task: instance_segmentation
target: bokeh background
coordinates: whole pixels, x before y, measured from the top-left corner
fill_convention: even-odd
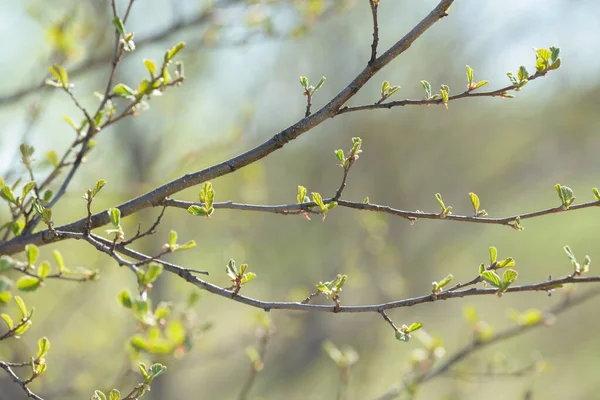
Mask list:
[[[450,16],[430,29],[409,50],[381,72],[350,101],[351,106],[377,101],[382,80],[403,86],[394,98],[422,98],[420,80],[449,85],[452,93],[462,92],[466,86],[465,64],[474,68],[476,80],[487,79],[491,90],[509,84],[505,74],[523,65],[534,71],[534,47],[561,47],[562,68],[526,86],[514,99],[485,98],[460,100],[443,107],[412,107],[347,114],[325,122],[266,159],[213,182],[217,200],[279,205],[295,202],[297,184],[330,197],[342,178],[332,150],[350,148],[352,136],[362,137],[364,153],[352,168],[344,198],[412,210],[439,211],[434,195],[438,191],[456,214],[471,214],[468,192],[476,192],[490,216],[510,216],[560,204],[553,187],[557,182],[573,188],[579,202],[593,200],[591,188],[598,185],[599,70],[600,5],[594,0],[541,0],[489,2],[464,0],[454,3]],[[99,134],[97,146],[53,214],[57,225],[83,218],[86,210],[80,195],[100,178],[109,181],[93,208],[101,211],[175,178],[236,155],[264,141],[303,116],[305,103],[297,77],[304,75],[316,83],[322,75],[328,79],[313,101],[315,109],[323,105],[363,69],[369,56],[372,30],[368,1],[271,1],[220,1],[209,22],[179,30],[128,55],[118,69],[116,80],[134,86],[145,76],[142,58],[160,59],[166,49],[182,39],[189,44],[182,54],[187,78],[184,85],[150,101],[150,109]],[[245,295],[266,300],[301,300],[318,283],[343,272],[350,276],[342,297],[343,304],[372,304],[429,293],[432,282],[452,273],[458,281],[471,280],[488,257],[488,245],[497,246],[501,257],[515,257],[521,284],[569,274],[572,268],[561,247],[568,243],[579,257],[599,260],[597,210],[589,209],[524,221],[525,231],[444,221],[409,221],[380,214],[335,208],[325,220],[218,209],[211,220],[193,217],[183,210],[169,209],[157,235],[137,245],[140,250],[155,254],[174,228],[182,240],[195,239],[199,247],[169,259],[189,268],[209,270],[211,283],[227,286],[224,264],[231,258],[248,264],[259,278],[243,289]],[[47,90],[7,101],[12,93],[43,81],[49,63],[58,62],[73,70],[90,58],[110,51],[113,41],[108,1],[28,1],[2,3],[0,39],[0,172],[8,182],[25,173],[15,160],[21,140],[36,146],[40,176],[49,170],[42,155],[49,150],[63,152],[73,138],[61,115],[82,118],[63,93]],[[85,285],[55,280],[24,299],[36,307],[33,329],[19,341],[0,344],[0,359],[19,359],[35,352],[37,337],[47,335],[52,343],[46,375],[30,386],[46,399],[89,399],[94,389],[127,388],[139,378],[130,370],[126,342],[136,331],[135,320],[115,300],[122,288],[136,289],[135,277],[84,243],[66,242],[42,248],[43,259],[59,248],[68,264],[99,270],[102,279]],[[419,340],[401,343],[378,314],[270,313],[277,332],[271,337],[264,365],[249,398],[280,399],[324,399],[336,396],[341,373],[321,348],[324,340],[354,348],[361,358],[352,368],[348,399],[371,399],[401,382]],[[598,299],[560,316],[552,328],[540,328],[477,353],[456,367],[456,372],[513,371],[543,358],[550,365],[543,373],[490,379],[441,377],[421,387],[420,399],[523,398],[528,391],[536,398],[596,399],[600,344],[596,339]],[[168,365],[169,372],[157,380],[147,399],[236,399],[250,368],[244,349],[257,344],[257,310],[203,292],[193,309],[199,325],[210,324],[182,358],[152,357]],[[391,311],[389,315],[398,325],[422,320],[428,333],[443,338],[446,357],[472,340],[472,329],[463,317],[463,308],[471,304],[496,331],[513,325],[508,309],[548,308],[562,298],[541,293],[458,299]],[[149,0],[135,3],[127,27],[140,40],[198,15],[210,2],[194,0]],[[389,47],[436,5],[436,1],[380,1],[381,50]],[[72,78],[79,100],[90,108],[99,104],[92,91],[103,91],[109,69],[108,60]],[[183,302],[197,289],[166,273],[152,293],[153,301]],[[126,233],[151,223],[160,210],[149,210],[125,220]],[[25,398],[19,387],[0,374],[0,400]],[[197,200],[198,187],[174,196],[183,200]],[[9,209],[0,208],[4,220]]]

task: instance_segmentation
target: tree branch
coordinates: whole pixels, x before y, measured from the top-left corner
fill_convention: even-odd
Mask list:
[[[484,348],[505,340],[522,334],[547,323],[549,316],[557,315],[594,297],[600,295],[600,290],[594,289],[577,296],[572,297],[568,295],[558,304],[544,312],[547,317],[533,324],[515,326],[497,333],[485,341],[476,339],[458,351],[452,356],[437,367],[420,375],[413,380],[409,380],[404,383],[404,388],[393,388],[377,398],[377,400],[390,400],[396,398],[401,394],[409,387],[427,382],[441,375],[446,372],[452,367],[470,355]]]
[[[16,374],[6,362],[0,361],[0,368],[6,371],[9,376],[11,377],[14,382],[18,383],[26,394],[28,398],[31,398],[37,400],[44,400],[43,398],[37,395],[30,390],[27,386],[28,382],[24,381],[20,378]]]
[[[384,103],[378,102],[371,104],[349,107],[345,107],[339,110],[338,115],[350,112],[381,109],[390,109],[396,107],[415,105],[424,105],[443,104],[443,100],[440,98],[433,99],[411,100],[409,99],[397,101],[392,101]],[[485,92],[476,92],[472,89],[468,89],[460,94],[451,96],[448,97],[448,102],[455,100],[476,97],[502,97],[509,91],[513,91],[520,88],[516,85],[510,85],[493,91]],[[526,79],[531,81],[546,75],[548,71],[544,71],[542,72],[537,72]]]

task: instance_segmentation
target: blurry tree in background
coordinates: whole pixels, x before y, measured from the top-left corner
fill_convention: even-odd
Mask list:
[[[599,389],[595,374],[600,347],[593,335],[600,278],[590,267],[597,248],[597,226],[592,217],[600,203],[597,181],[597,57],[586,53],[593,28],[580,22],[600,9],[594,1],[555,1],[550,13],[545,2],[502,2],[502,9],[476,1],[399,2],[390,0],[150,1],[57,1],[53,6],[34,0],[10,6],[1,18],[5,26],[2,71],[0,158],[0,318],[0,399],[107,399],[168,398],[309,399],[478,398],[484,389],[490,398],[591,398]],[[501,80],[498,68],[511,70]]]

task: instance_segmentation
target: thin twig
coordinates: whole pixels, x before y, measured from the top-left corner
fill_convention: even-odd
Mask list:
[[[0,361],[0,367],[7,372],[14,382],[18,383],[22,388],[25,393],[26,393],[27,397],[37,400],[44,400],[43,398],[37,395],[30,390],[27,386],[28,381],[25,381],[20,378],[16,374],[6,362]]]
[[[440,98],[433,99],[411,100],[409,99],[384,103],[378,102],[371,104],[356,106],[349,106],[341,108],[336,115],[339,115],[351,112],[381,109],[389,109],[397,107],[413,105],[425,105],[444,104],[443,100]],[[503,97],[508,91],[512,91],[518,89],[518,86],[514,85],[510,85],[493,91],[485,92],[475,92],[469,89],[459,94],[453,96],[449,96],[448,102],[461,99],[476,97]],[[542,71],[530,76],[527,80],[531,81],[546,75],[548,71]]]
[[[146,236],[156,233],[156,230],[160,224],[163,216],[167,207],[163,206],[162,210],[153,224],[149,229],[142,233],[140,233],[140,230],[138,226],[138,231],[135,236],[126,241],[122,242],[122,245],[126,246],[137,240],[138,240]]]
[[[391,325],[395,332],[398,332],[399,330],[397,326],[395,324],[387,314],[384,310],[380,310],[379,312],[387,323]]]
[[[377,58],[377,49],[379,38],[378,13],[377,15],[378,10],[379,0],[368,0],[369,2],[372,13],[373,25],[373,40],[371,46],[371,57],[369,61],[369,65],[370,64],[374,63]]]

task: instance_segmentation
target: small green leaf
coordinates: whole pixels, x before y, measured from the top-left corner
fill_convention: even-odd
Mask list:
[[[497,250],[494,246],[490,246],[489,248],[490,260],[490,266],[493,266],[497,261]]]
[[[167,369],[167,367],[159,363],[154,363],[150,368],[150,373],[153,379],[159,376],[164,373]]]
[[[38,349],[37,358],[38,360],[46,356],[47,353],[50,347],[50,343],[47,337],[44,337],[38,340]]]
[[[104,186],[106,184],[106,180],[102,179],[101,179],[97,181],[95,186],[93,190],[92,191],[92,197],[95,197]]]
[[[41,281],[39,278],[30,276],[23,276],[17,280],[16,285],[17,288],[25,292],[34,291],[40,287]]]
[[[443,212],[446,208],[445,205],[442,199],[442,197],[440,193],[436,193],[435,195],[436,199],[442,210]]]
[[[147,283],[145,284],[152,283],[162,274],[163,270],[163,265],[155,262],[151,262],[149,265],[144,277],[144,282]]]
[[[105,394],[101,391],[99,390],[95,390],[93,395],[92,400],[107,400],[107,398]]]
[[[201,203],[204,203],[207,208],[211,208],[213,205],[213,203],[215,192],[212,187],[212,186],[211,182],[206,182],[201,190],[199,195],[199,199]]]
[[[66,70],[61,66],[57,64],[54,64],[49,67],[50,74],[51,73],[56,80],[62,84],[62,87],[66,88],[68,84],[68,76]]]
[[[53,195],[53,192],[50,190],[46,190],[43,195],[43,200],[42,198],[43,204],[47,204],[51,199]]]
[[[23,186],[22,191],[21,202],[23,202],[28,194],[34,189],[36,185],[35,182],[29,182]]]
[[[302,86],[305,90],[308,90],[309,83],[307,77],[301,75],[299,79]]]
[[[239,273],[234,260],[232,259],[230,259],[226,267],[226,271],[228,276],[232,279],[237,279],[239,274]]]
[[[0,194],[1,197],[11,203],[16,204],[16,201],[12,191],[10,187],[6,185],[2,187]]]
[[[144,59],[143,62],[147,69],[151,77],[154,78],[154,76],[156,72],[156,65],[153,61],[148,59]]]
[[[113,226],[118,229],[120,226],[121,211],[117,208],[112,208],[108,210],[110,221]]]
[[[381,88],[381,95],[384,97],[387,92],[387,91],[390,86],[389,82],[387,81],[383,81]]]
[[[519,81],[521,83],[528,80],[529,74],[525,66],[520,66],[517,76]]]
[[[307,192],[307,190],[306,188],[302,186],[298,186],[298,191],[297,200],[298,204],[301,204],[305,202],[304,200],[306,196]]]
[[[57,264],[59,273],[60,273],[64,272],[65,268],[65,266],[63,258],[61,254],[58,250],[54,250],[53,253],[54,256]]]
[[[421,83],[425,91],[426,95],[426,99],[430,99],[431,97],[431,85],[428,81],[422,80]]]
[[[71,128],[72,128],[76,131],[80,130],[79,129],[75,124],[75,122],[67,115],[65,115],[62,117],[64,121],[68,123]]]
[[[395,85],[396,86],[392,86],[387,92],[385,97],[388,98],[392,96],[395,93],[401,88],[401,86]]]
[[[326,80],[326,77],[323,76],[318,83],[315,88],[314,91],[316,91],[320,89],[322,87]]]
[[[109,394],[109,400],[119,400],[121,399],[120,392],[116,389],[112,389]]]
[[[14,323],[12,319],[9,315],[5,314],[0,314],[0,318],[5,322],[8,328],[8,330],[12,330],[14,327]]]
[[[190,214],[197,216],[206,216],[210,215],[208,210],[205,206],[193,205],[187,209]]]
[[[138,87],[138,93],[141,94],[147,94],[148,91],[152,89],[150,83],[147,79],[143,79],[140,83]]]
[[[242,285],[247,283],[255,279],[256,278],[256,274],[252,272],[248,272],[242,276],[241,282],[240,282]]]
[[[118,301],[123,307],[128,308],[128,309],[132,307],[132,303],[131,296],[128,290],[124,289],[119,293],[118,297]]]
[[[126,85],[122,83],[118,83],[113,89],[113,93],[122,97],[125,97],[134,96],[137,94],[133,89]]]
[[[483,80],[479,82],[474,85],[474,89],[477,89],[482,87],[489,83],[489,81],[487,80]]]
[[[322,213],[327,211],[327,209],[324,203],[323,202],[322,197],[319,193],[315,192],[312,192],[312,198],[314,202],[318,205]]]
[[[495,271],[491,270],[487,270],[489,271],[484,271],[481,275],[482,278],[489,283],[498,288],[502,287],[501,286],[500,278]]]
[[[420,322],[415,322],[408,327],[407,332],[409,333],[417,330],[421,328],[424,325]]]
[[[448,274],[442,281],[438,282],[433,282],[432,287],[433,285],[433,292],[437,292],[441,290],[444,286],[448,285],[453,279],[453,275],[452,274]]]
[[[596,200],[596,201],[600,201],[600,193],[597,188],[594,187],[592,190],[593,193]]]
[[[449,87],[446,85],[441,85],[441,89],[440,92],[442,99],[442,103],[447,106],[446,104],[449,100]]]
[[[345,156],[343,150],[339,149],[335,151],[336,156],[338,160],[343,165],[345,162],[346,161]]]
[[[120,36],[124,38],[126,35],[125,27],[122,20],[117,16],[115,16],[112,22],[117,31],[119,32]]]
[[[506,259],[496,263],[496,264],[494,268],[496,269],[509,268],[514,266],[515,264],[514,258],[510,257]]]
[[[22,318],[28,318],[29,316],[26,306],[24,302],[20,296],[14,296],[14,299],[22,315]]]
[[[178,236],[176,231],[172,230],[171,230],[169,234],[169,242],[168,244],[170,248],[172,248],[176,246]]]
[[[480,203],[479,197],[474,193],[470,192],[469,194],[474,210],[474,214],[477,215],[478,211],[479,211]]]
[[[466,71],[469,85],[472,84],[473,80],[473,70],[468,64],[466,67]]]
[[[560,199],[562,204],[563,208],[568,209],[570,205],[574,202],[575,198],[573,190],[569,187],[558,184],[557,185],[556,183],[555,188]]]
[[[45,261],[41,262],[38,268],[38,275],[39,279],[43,280],[49,275],[51,270],[50,264],[48,261]]]
[[[171,61],[175,56],[186,44],[185,42],[180,42],[174,46],[165,54],[164,61],[167,62]]]
[[[581,271],[583,273],[585,273],[589,271],[591,263],[591,259],[589,255],[586,255],[584,259],[584,262],[583,267]]]
[[[510,285],[517,279],[518,275],[517,271],[516,271],[512,269],[507,269],[504,273],[502,279],[502,286],[504,290]]]
[[[28,264],[30,266],[34,265],[39,255],[39,248],[32,244],[30,244],[25,246],[25,248]]]

